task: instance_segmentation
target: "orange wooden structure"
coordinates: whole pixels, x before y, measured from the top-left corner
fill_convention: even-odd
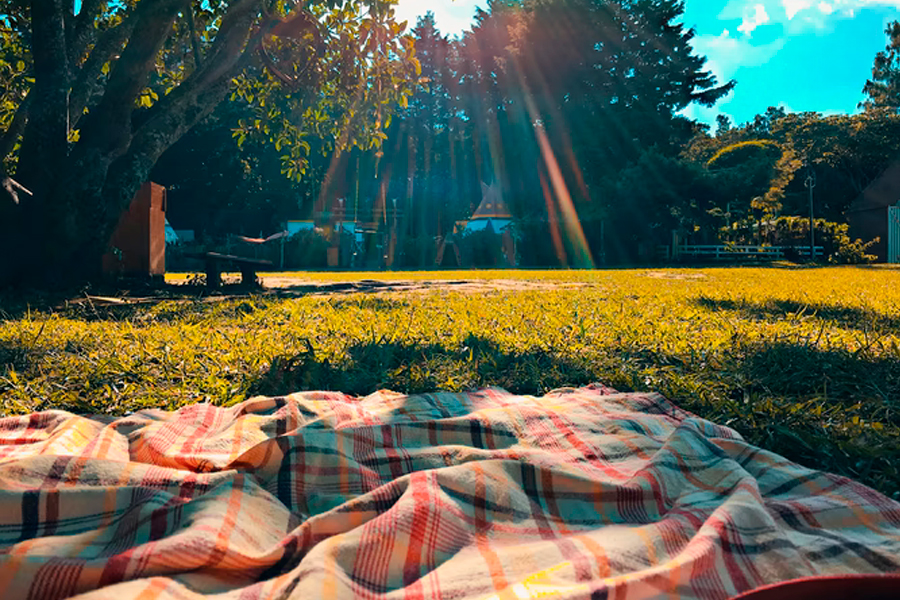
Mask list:
[[[163,276],[165,272],[165,229],[166,189],[162,186],[149,182],[144,184],[135,196],[127,212],[122,215],[108,245],[109,251],[103,256],[103,271],[108,274],[140,276]]]

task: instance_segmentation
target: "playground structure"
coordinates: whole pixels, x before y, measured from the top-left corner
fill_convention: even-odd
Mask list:
[[[405,214],[396,199],[382,202],[370,211],[360,214],[355,210],[352,218],[345,212],[345,199],[337,198],[332,203],[332,210],[323,210],[316,213],[313,219],[289,221],[284,226],[284,236],[280,238],[283,244],[290,236],[306,233],[320,234],[328,243],[326,265],[330,268],[392,269],[397,265],[404,236]],[[489,241],[492,236],[499,252],[493,253],[500,257],[493,266],[517,266],[516,241],[512,230],[513,218],[501,196],[499,186],[482,184],[482,201],[469,219],[455,222],[447,235],[434,237],[435,266],[472,267],[465,252],[460,251],[460,245],[469,235],[478,234]]]
[[[503,200],[498,186],[482,185],[482,200],[468,219],[448,223],[436,212],[432,223],[423,223],[421,214],[415,218],[404,210],[404,203],[394,198],[377,201],[361,210],[357,202],[335,197],[325,201],[306,219],[288,220],[262,231],[244,234],[229,233],[210,244],[196,244],[175,238],[172,243],[185,244],[172,254],[181,269],[185,267],[178,259],[209,251],[256,260],[268,259],[276,269],[321,268],[378,270],[432,265],[457,268],[478,267],[517,267],[517,250],[512,215]],[[190,262],[187,268],[197,268]]]
[[[496,184],[488,186],[482,182],[482,201],[469,220],[457,221],[449,234],[437,240],[435,266],[449,266],[468,267],[466,253],[460,251],[460,243],[469,235],[480,233],[484,236],[496,236],[495,243],[500,245],[499,262],[493,266],[517,266],[517,258],[516,241],[512,231],[513,217],[502,198],[501,190]],[[450,265],[445,262],[449,258],[455,261],[455,265]]]
[[[327,241],[326,264],[329,268],[392,268],[397,255],[398,225],[403,220],[403,212],[397,209],[394,202],[391,210],[376,210],[348,219],[349,215],[345,215],[342,199],[338,199],[336,210],[316,212],[313,219],[287,221],[284,227],[285,241],[294,236],[306,234],[318,235]]]

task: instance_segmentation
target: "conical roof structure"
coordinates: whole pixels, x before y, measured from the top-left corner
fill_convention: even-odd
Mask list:
[[[470,220],[487,219],[494,219],[511,220],[512,216],[502,198],[499,186],[495,184],[489,186],[482,183],[483,200],[482,201]]]

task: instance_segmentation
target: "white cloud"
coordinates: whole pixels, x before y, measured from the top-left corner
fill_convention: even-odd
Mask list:
[[[784,38],[778,39],[766,44],[754,45],[746,36],[736,37],[726,28],[720,35],[716,36],[709,35],[696,37],[692,43],[696,53],[708,58],[706,68],[713,72],[722,83],[731,79],[739,68],[760,66],[765,64],[780,51],[786,42]]]
[[[712,107],[707,107],[693,103],[679,113],[679,114],[691,120],[709,125],[714,133],[716,128],[716,118],[721,114],[729,115],[726,102],[721,102]]]
[[[810,8],[813,4],[813,0],[782,0],[782,4],[786,16],[789,21],[793,19],[797,14]]]
[[[763,4],[755,4],[757,5],[745,7],[742,24],[736,29],[749,37],[756,28],[769,22],[770,18]]]
[[[731,80],[740,69],[764,65],[780,51],[786,42],[785,37],[766,44],[754,45],[747,35],[734,36],[730,30],[726,29],[719,35],[702,35],[695,38],[692,44],[696,54],[707,57],[705,68],[713,73],[721,84]],[[680,113],[686,117],[714,126],[716,117],[720,114],[728,114],[728,107],[734,95],[730,95],[712,107],[705,107],[695,104],[689,106]]]
[[[789,106],[787,102],[783,101],[782,101],[778,103],[777,107],[785,110],[788,114],[797,112],[790,106]]]
[[[817,2],[813,0],[781,0],[786,16],[789,21],[801,13],[807,22],[820,24],[823,17],[835,17],[852,18],[860,10],[868,8],[900,8],[900,0],[822,0]]]
[[[702,35],[695,38],[692,44],[696,54],[707,57],[705,68],[713,73],[721,84],[731,80],[739,69],[764,65],[781,50],[787,40],[783,38],[767,44],[753,45],[747,35],[735,36],[726,28],[720,35]],[[692,104],[680,113],[686,117],[715,127],[715,118],[720,114],[728,114],[728,107],[734,94],[724,98],[713,107],[708,107]]]
[[[835,0],[831,2],[836,6],[848,10],[855,10],[863,8],[888,7],[900,8],[900,0]]]
[[[829,24],[835,19],[853,18],[860,10],[871,9],[900,9],[900,0],[729,0],[718,16],[721,21],[731,21],[742,20],[738,30],[743,32],[748,28],[747,35],[762,23],[754,26],[756,14],[763,10],[767,17],[766,23],[781,24],[785,27],[785,32],[790,35],[804,33],[810,30],[824,31],[829,29]]]

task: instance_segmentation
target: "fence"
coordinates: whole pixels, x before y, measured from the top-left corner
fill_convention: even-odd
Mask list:
[[[747,259],[780,260],[785,258],[788,254],[793,253],[802,257],[810,257],[810,247],[758,246],[714,245],[682,245],[675,247],[674,258],[678,258],[683,256],[701,258],[710,258],[716,260],[740,260]],[[814,258],[820,258],[824,256],[824,248],[817,245],[814,249]],[[669,248],[665,246],[666,250],[665,255],[670,256]]]

